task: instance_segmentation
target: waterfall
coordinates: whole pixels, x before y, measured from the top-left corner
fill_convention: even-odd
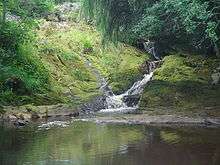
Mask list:
[[[149,69],[147,74],[144,75],[142,80],[140,80],[134,83],[132,87],[128,89],[125,93],[118,95],[116,95],[112,92],[111,87],[108,86],[107,83],[100,88],[103,90],[106,96],[106,109],[103,109],[98,112],[105,113],[120,112],[124,113],[136,110],[138,108],[138,104],[140,96],[140,95],[143,91],[146,84],[151,80],[153,76],[153,72],[156,67],[156,62],[149,62],[148,65]]]

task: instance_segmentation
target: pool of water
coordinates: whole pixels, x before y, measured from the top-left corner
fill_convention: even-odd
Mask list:
[[[73,122],[67,127],[57,127],[42,129],[45,127],[28,127],[20,129],[17,129],[0,126],[0,165],[220,165],[220,129],[190,128],[163,128],[149,127],[141,125],[125,125],[103,124],[98,124],[87,122]]]

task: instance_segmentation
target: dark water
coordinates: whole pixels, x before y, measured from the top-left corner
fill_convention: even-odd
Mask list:
[[[37,130],[37,128],[12,129],[0,127],[0,165],[220,165],[220,129],[198,129],[192,128],[182,129],[164,129],[142,126],[120,125],[100,125],[92,123],[75,122],[66,128],[53,128],[49,130]]]

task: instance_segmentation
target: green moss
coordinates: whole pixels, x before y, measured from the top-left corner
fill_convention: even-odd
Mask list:
[[[25,85],[31,92],[23,95],[17,95],[9,90],[0,93],[0,103],[6,105],[20,105],[33,103],[35,105],[44,105],[60,103],[72,103],[76,105],[86,102],[100,94],[98,81],[96,76],[90,67],[87,66],[86,61],[87,59],[91,61],[94,67],[99,70],[103,77],[106,77],[116,93],[122,93],[140,77],[139,67],[148,56],[130,46],[119,44],[118,47],[111,45],[104,49],[101,41],[101,37],[97,31],[93,27],[81,22],[70,21],[62,26],[55,22],[48,22],[44,20],[41,20],[42,26],[36,33],[36,47],[27,45],[20,45],[19,55],[20,59],[7,65],[4,69],[4,73],[9,75],[4,77],[5,78],[0,77],[0,83],[3,84],[6,79],[11,76],[14,75],[20,78],[24,81]],[[86,49],[91,49],[90,53],[84,53]]]
[[[60,29],[52,24],[48,24],[46,28],[42,29],[38,32],[38,36],[40,53],[43,62],[47,67],[50,73],[51,77],[50,81],[53,87],[51,91],[56,91],[61,96],[68,91],[71,95],[72,101],[77,104],[79,104],[88,101],[98,95],[100,95],[99,86],[96,76],[92,70],[85,63],[86,59],[90,60],[95,68],[99,70],[102,75],[108,79],[114,91],[119,93],[127,89],[140,75],[138,67],[149,57],[130,46],[122,45],[122,44],[117,47],[111,46],[105,49],[103,49],[100,36],[94,28],[81,22],[77,23],[72,22],[66,27]],[[93,48],[92,52],[85,54],[83,53],[85,48]]]
[[[156,107],[160,106],[165,107],[176,107],[176,109],[183,109],[202,108],[210,106],[220,106],[220,85],[214,86],[211,85],[211,74],[214,68],[218,67],[220,61],[216,59],[206,59],[200,56],[188,56],[172,55],[164,58],[164,62],[162,66],[155,71],[154,79],[145,89],[143,95],[141,99],[140,108],[144,110],[150,107]]]
[[[131,86],[135,81],[141,77],[141,72],[140,74],[139,68],[142,63],[149,58],[149,56],[141,52],[130,46],[122,45],[122,44],[117,47],[115,47],[110,45],[106,50],[98,54],[89,57],[94,64],[100,71],[109,81],[108,81],[114,92],[119,94],[123,92]]]

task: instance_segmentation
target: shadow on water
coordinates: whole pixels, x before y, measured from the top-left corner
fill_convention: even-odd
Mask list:
[[[52,128],[49,130],[40,130],[36,127],[19,129],[11,129],[3,127],[0,127],[0,164],[3,165],[103,165],[107,164],[118,165],[124,164],[129,165],[211,165],[216,165],[220,164],[220,142],[219,138],[220,134],[220,129],[181,128],[171,129],[172,128],[163,129],[151,127],[130,125],[103,125],[86,122],[73,122],[69,127],[63,128]]]

